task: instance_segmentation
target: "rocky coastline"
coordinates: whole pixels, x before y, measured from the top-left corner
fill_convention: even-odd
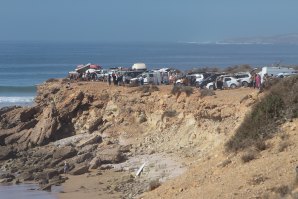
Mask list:
[[[226,139],[226,134],[230,134],[237,126],[249,108],[257,99],[257,95],[250,95],[251,91],[247,89],[241,89],[237,95],[223,100],[218,95],[203,97],[199,90],[194,90],[190,97],[184,93],[177,95],[171,94],[171,86],[120,87],[107,85],[99,82],[72,82],[69,88],[65,79],[51,79],[39,86],[35,103],[32,107],[8,107],[0,109],[0,170],[4,173],[0,174],[0,183],[21,183],[29,181],[33,181],[41,185],[41,189],[48,190],[54,185],[59,185],[68,180],[69,176],[74,176],[86,174],[90,176],[102,175],[105,171],[111,170],[118,172],[116,176],[125,176],[110,188],[103,189],[103,193],[107,195],[117,193],[119,197],[136,197],[146,191],[150,191],[164,182],[181,174],[192,164],[193,160],[207,157],[214,147],[220,146]],[[139,179],[135,178],[135,173],[144,162],[147,164],[143,172],[152,174]],[[69,165],[69,172],[64,175],[64,166],[65,160]],[[164,160],[164,169],[160,160]]]

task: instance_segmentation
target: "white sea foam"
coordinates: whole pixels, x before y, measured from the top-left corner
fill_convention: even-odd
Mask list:
[[[32,103],[34,99],[34,96],[30,96],[16,97],[12,96],[14,97],[4,97],[0,96],[0,103]]]

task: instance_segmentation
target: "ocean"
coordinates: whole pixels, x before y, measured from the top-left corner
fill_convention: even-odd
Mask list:
[[[248,64],[254,67],[267,66],[280,62],[286,65],[298,63],[298,45],[242,44],[210,44],[188,43],[125,43],[59,42],[0,42],[0,107],[14,105],[31,105],[34,99],[36,92],[36,85],[41,83],[50,78],[59,78],[66,77],[69,71],[74,70],[78,64],[82,64],[93,63],[98,64],[105,68],[114,67],[129,67],[138,62],[144,62],[149,69],[168,67],[172,67],[183,70],[199,67],[226,67],[245,64]]]

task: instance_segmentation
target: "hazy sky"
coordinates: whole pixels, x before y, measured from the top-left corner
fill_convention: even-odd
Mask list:
[[[296,0],[0,0],[0,40],[40,40],[103,41],[172,41],[176,42],[195,41],[201,42],[210,41],[216,41],[229,38],[252,36],[268,36],[287,33],[298,33],[298,1]]]

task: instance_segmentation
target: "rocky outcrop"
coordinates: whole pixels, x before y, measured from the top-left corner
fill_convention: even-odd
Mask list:
[[[63,80],[58,80],[39,85],[36,105],[32,107],[13,107],[0,109],[0,169],[13,174],[17,172],[21,175],[17,177],[20,181],[34,180],[38,181],[48,181],[45,187],[50,187],[51,183],[59,183],[66,179],[60,179],[59,175],[65,172],[75,175],[81,175],[93,169],[113,168],[112,164],[117,164],[124,161],[130,156],[147,153],[156,153],[163,151],[170,153],[176,151],[193,155],[196,151],[191,147],[200,146],[200,152],[208,152],[213,144],[217,144],[223,140],[221,136],[235,129],[235,120],[242,116],[239,111],[243,105],[246,109],[248,104],[234,103],[213,102],[209,99],[215,96],[206,96],[203,101],[195,91],[190,97],[182,93],[178,98],[170,93],[171,87],[161,91],[143,91],[135,88],[117,87],[112,88],[98,82],[78,83],[73,83],[72,89],[67,89]],[[16,180],[11,177],[4,181]]]
[[[62,160],[70,158],[76,155],[77,152],[73,147],[69,146],[65,146],[67,147],[63,147],[56,150],[53,154],[53,158],[56,159],[60,159]]]

